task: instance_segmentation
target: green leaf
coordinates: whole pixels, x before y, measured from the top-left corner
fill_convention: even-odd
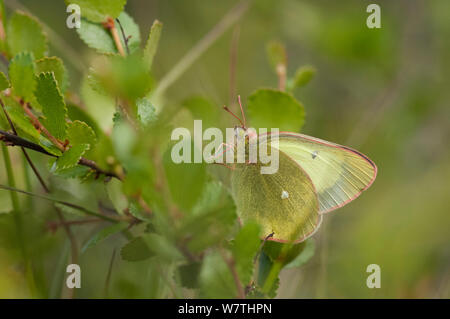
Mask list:
[[[80,6],[82,16],[94,22],[105,22],[109,18],[117,18],[121,12],[122,12],[127,1],[125,0],[66,0],[66,4],[76,4]]]
[[[35,94],[37,101],[41,105],[43,113],[45,117],[44,125],[52,135],[58,139],[63,140],[66,138],[66,132],[67,126],[66,122],[67,110],[63,97],[55,79],[54,73],[41,73],[37,79],[37,84]]]
[[[163,162],[169,188],[174,201],[182,210],[190,211],[202,194],[203,189],[206,181],[206,165],[203,163],[174,163],[171,157],[171,147],[164,153]]]
[[[116,179],[111,179],[106,185],[106,189],[108,196],[114,207],[119,214],[124,214],[125,209],[127,209],[129,205],[127,198],[123,193],[122,189],[123,183],[120,181]]]
[[[297,70],[293,79],[293,88],[297,87],[298,88],[306,86],[312,79],[315,76],[316,70],[314,67],[310,66],[303,66]]]
[[[135,22],[132,17],[125,12],[123,12],[119,15],[118,19],[124,31],[125,37],[129,38],[128,39],[128,47],[131,54],[135,52],[140,48],[141,40],[140,30],[138,25]],[[118,31],[123,48],[126,47],[122,32],[118,23],[116,23],[116,27]]]
[[[39,22],[33,17],[23,12],[17,11],[13,15],[9,21],[8,26],[6,31],[7,33],[6,37],[10,55],[13,56],[21,52],[26,51],[32,52],[37,59],[42,58],[48,50],[47,42],[47,38]]]
[[[122,259],[131,262],[142,261],[154,256],[154,253],[150,251],[146,243],[142,237],[137,237],[132,240],[125,245],[121,250],[121,255]]]
[[[66,169],[62,169],[58,170],[53,169],[53,173],[56,175],[66,179],[75,178],[83,178],[88,175],[91,171],[89,167],[79,165]],[[80,214],[84,215],[78,211],[69,207],[66,209],[75,211],[79,214]]]
[[[277,90],[267,89],[260,89],[253,93],[248,99],[248,111],[252,126],[256,128],[277,128],[281,131],[287,131],[298,132],[301,128],[303,126],[305,114],[303,105],[299,102],[291,95]]]
[[[34,57],[32,53],[24,52],[17,55],[11,60],[9,68],[9,75],[12,87],[16,96],[22,97],[25,101],[29,102],[33,101],[34,97],[34,91],[36,86]]]
[[[136,101],[138,117],[142,125],[147,126],[155,122],[157,118],[155,108],[148,98],[141,98]]]
[[[236,298],[237,294],[237,290],[235,284],[231,271],[221,255],[219,253],[213,252],[205,257],[202,267],[199,279],[200,283],[201,298]]]
[[[188,248],[192,251],[201,251],[206,248],[218,243],[228,237],[236,220],[236,209],[235,204],[228,191],[220,182],[215,181],[207,183],[201,197],[196,204],[189,215],[184,218],[183,223],[181,227],[180,232],[190,237]]]
[[[10,85],[9,81],[4,73],[0,71],[0,91],[2,91],[10,87]]]
[[[236,268],[240,279],[243,284],[247,285],[251,280],[253,272],[253,260],[259,248],[261,243],[260,236],[260,228],[258,224],[252,223],[248,223],[243,226],[235,238],[234,243],[232,247],[233,256],[235,261]]]
[[[175,261],[179,261],[184,259],[183,255],[179,251],[172,242],[170,242],[167,238],[155,233],[150,233],[142,236],[145,242],[153,253],[162,259],[169,262]]]
[[[154,57],[156,53],[158,46],[161,33],[163,25],[160,21],[156,20],[155,20],[150,30],[150,32],[144,50],[144,60],[148,67],[150,69],[153,63]]]
[[[131,215],[139,220],[144,221],[150,221],[152,216],[152,215],[142,210],[136,203],[132,202],[131,202],[129,206],[129,212]],[[153,225],[149,223],[146,229],[153,227]],[[150,231],[145,231],[148,232]]]
[[[311,238],[305,242],[305,246],[301,253],[297,255],[297,257],[287,264],[284,268],[291,268],[300,267],[306,263],[314,256],[315,250],[315,241]]]
[[[63,170],[71,168],[77,165],[79,161],[81,158],[89,148],[89,144],[79,144],[72,147],[68,150],[63,153],[56,161],[53,170]]]
[[[39,140],[39,144],[48,152],[56,156],[61,156],[62,154],[62,152],[51,142],[46,138],[44,136],[40,135]]]
[[[103,134],[98,124],[97,123],[90,114],[88,114],[85,110],[78,106],[73,104],[67,104],[68,114],[69,118],[73,121],[77,121],[84,122],[90,127],[94,130],[96,136],[100,138]]]
[[[100,53],[105,54],[117,54],[119,53],[110,31],[105,28],[102,24],[92,22],[85,19],[82,19],[81,27],[77,29],[77,32],[86,45]],[[128,46],[130,53],[134,53],[140,48],[141,40],[140,31],[139,27],[127,13],[122,12],[118,18],[123,29],[125,35],[128,39]],[[120,25],[116,22],[116,28],[123,47],[124,49],[126,47],[125,42]]]
[[[192,289],[198,288],[199,282],[198,284],[202,263],[200,262],[194,262],[183,265],[182,265],[178,268],[180,276],[180,279],[182,286]]]
[[[287,57],[286,50],[283,44],[277,41],[272,41],[267,44],[266,50],[269,61],[271,65],[275,72],[276,72],[279,65],[281,65],[286,66],[287,62]]]
[[[118,53],[117,49],[111,36],[107,29],[105,29],[102,25],[91,22],[83,18],[81,22],[81,27],[76,30],[80,37],[83,42],[89,47],[95,50],[100,53],[107,54]]]
[[[83,247],[80,252],[83,253],[88,249],[93,247],[104,240],[111,236],[120,232],[124,230],[128,227],[128,223],[117,223],[110,226],[104,228],[98,232],[92,237],[89,240]]]
[[[115,151],[118,158],[126,167],[133,167],[134,163],[133,162],[133,149],[137,140],[136,132],[129,123],[119,120],[113,128],[112,136],[112,140]]]
[[[40,139],[40,134],[31,122],[28,116],[27,117],[22,108],[18,105],[12,106],[7,105],[6,108],[8,114],[14,124],[15,127],[18,131],[19,135],[30,140],[32,142],[39,143]]]
[[[141,58],[136,54],[125,57],[117,56],[112,56],[104,60],[103,64],[99,63],[93,72],[90,77],[90,81],[97,82],[101,89],[97,91],[103,91],[114,97],[119,97],[129,101],[134,101],[147,95],[151,88],[152,88],[153,82],[146,66]]]
[[[93,129],[84,122],[76,120],[68,124],[67,133],[67,137],[71,145],[86,144],[90,145],[91,148],[95,146],[96,142],[96,135]]]
[[[67,71],[64,65],[62,60],[58,57],[45,57],[36,61],[36,75],[47,72],[53,72],[56,80],[63,93],[68,85],[68,78]]]

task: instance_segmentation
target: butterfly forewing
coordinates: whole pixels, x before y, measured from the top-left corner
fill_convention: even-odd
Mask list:
[[[331,211],[344,205],[353,200],[361,194],[361,192],[369,187],[375,179],[377,171],[376,165],[367,157],[359,152],[346,147],[312,137],[300,134],[285,132],[277,134],[269,134],[266,138],[273,141],[278,137],[278,146],[280,153],[284,153],[301,166],[311,179],[317,192],[319,203],[319,213],[325,213]]]

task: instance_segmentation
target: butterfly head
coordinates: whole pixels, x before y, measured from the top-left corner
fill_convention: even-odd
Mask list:
[[[257,134],[255,130],[250,128],[251,129],[244,127],[240,126],[236,126],[234,127],[235,139],[237,140],[242,139],[246,139],[247,142],[255,140],[257,138]]]

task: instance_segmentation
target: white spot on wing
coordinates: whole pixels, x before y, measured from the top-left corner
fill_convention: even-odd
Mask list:
[[[316,150],[314,151],[313,151],[311,155],[312,155],[312,159],[315,159],[317,157],[318,153],[318,151]]]
[[[283,190],[281,194],[281,199],[287,199],[289,197],[289,193],[287,191]]]

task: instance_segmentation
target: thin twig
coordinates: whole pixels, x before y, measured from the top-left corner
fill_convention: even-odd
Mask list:
[[[45,183],[42,177],[34,164],[31,159],[28,153],[23,146],[21,148],[26,159],[33,171],[39,182],[46,193],[49,193],[49,189],[47,185]]]
[[[55,209],[57,212],[58,217],[60,221],[60,225],[62,225],[70,241],[71,245],[71,254],[72,258],[71,259],[73,264],[78,264],[78,245],[75,237],[73,234],[72,230],[71,230],[69,222],[66,222],[62,212],[61,209],[55,206]]]
[[[57,213],[58,218],[62,224],[65,232],[69,240],[71,249],[71,263],[74,264],[78,264],[78,245],[75,237],[70,227],[65,221],[64,215],[63,214],[60,208],[59,208],[55,206],[54,207]],[[68,289],[69,298],[71,299],[75,298],[75,293],[76,293],[75,289]]]
[[[246,12],[249,7],[251,0],[243,0],[230,10],[205,36],[190,49],[168,73],[162,78],[154,92],[153,96],[156,97],[162,95],[185,71],[226,31],[227,30],[240,19],[242,15]]]
[[[219,251],[231,272],[237,289],[237,298],[240,299],[245,299],[245,292],[238,275],[235,265],[235,260],[232,258],[228,258],[225,254],[225,252],[221,249],[219,249]]]
[[[105,281],[104,292],[104,296],[107,297],[109,289],[111,276],[116,253],[116,248],[114,248],[110,261],[108,269],[107,276]]]
[[[123,178],[119,176],[119,175],[115,173],[110,171],[106,171],[102,169],[98,166],[96,162],[93,161],[82,157],[79,161],[78,164],[81,165],[88,167],[89,167],[94,170],[99,174],[105,175],[106,176],[113,177],[117,179],[122,180]]]
[[[119,25],[121,32],[123,40],[124,41],[128,56],[130,53],[129,44],[129,38],[132,36],[127,37],[124,30],[122,25],[119,19],[117,17],[116,20]]]

